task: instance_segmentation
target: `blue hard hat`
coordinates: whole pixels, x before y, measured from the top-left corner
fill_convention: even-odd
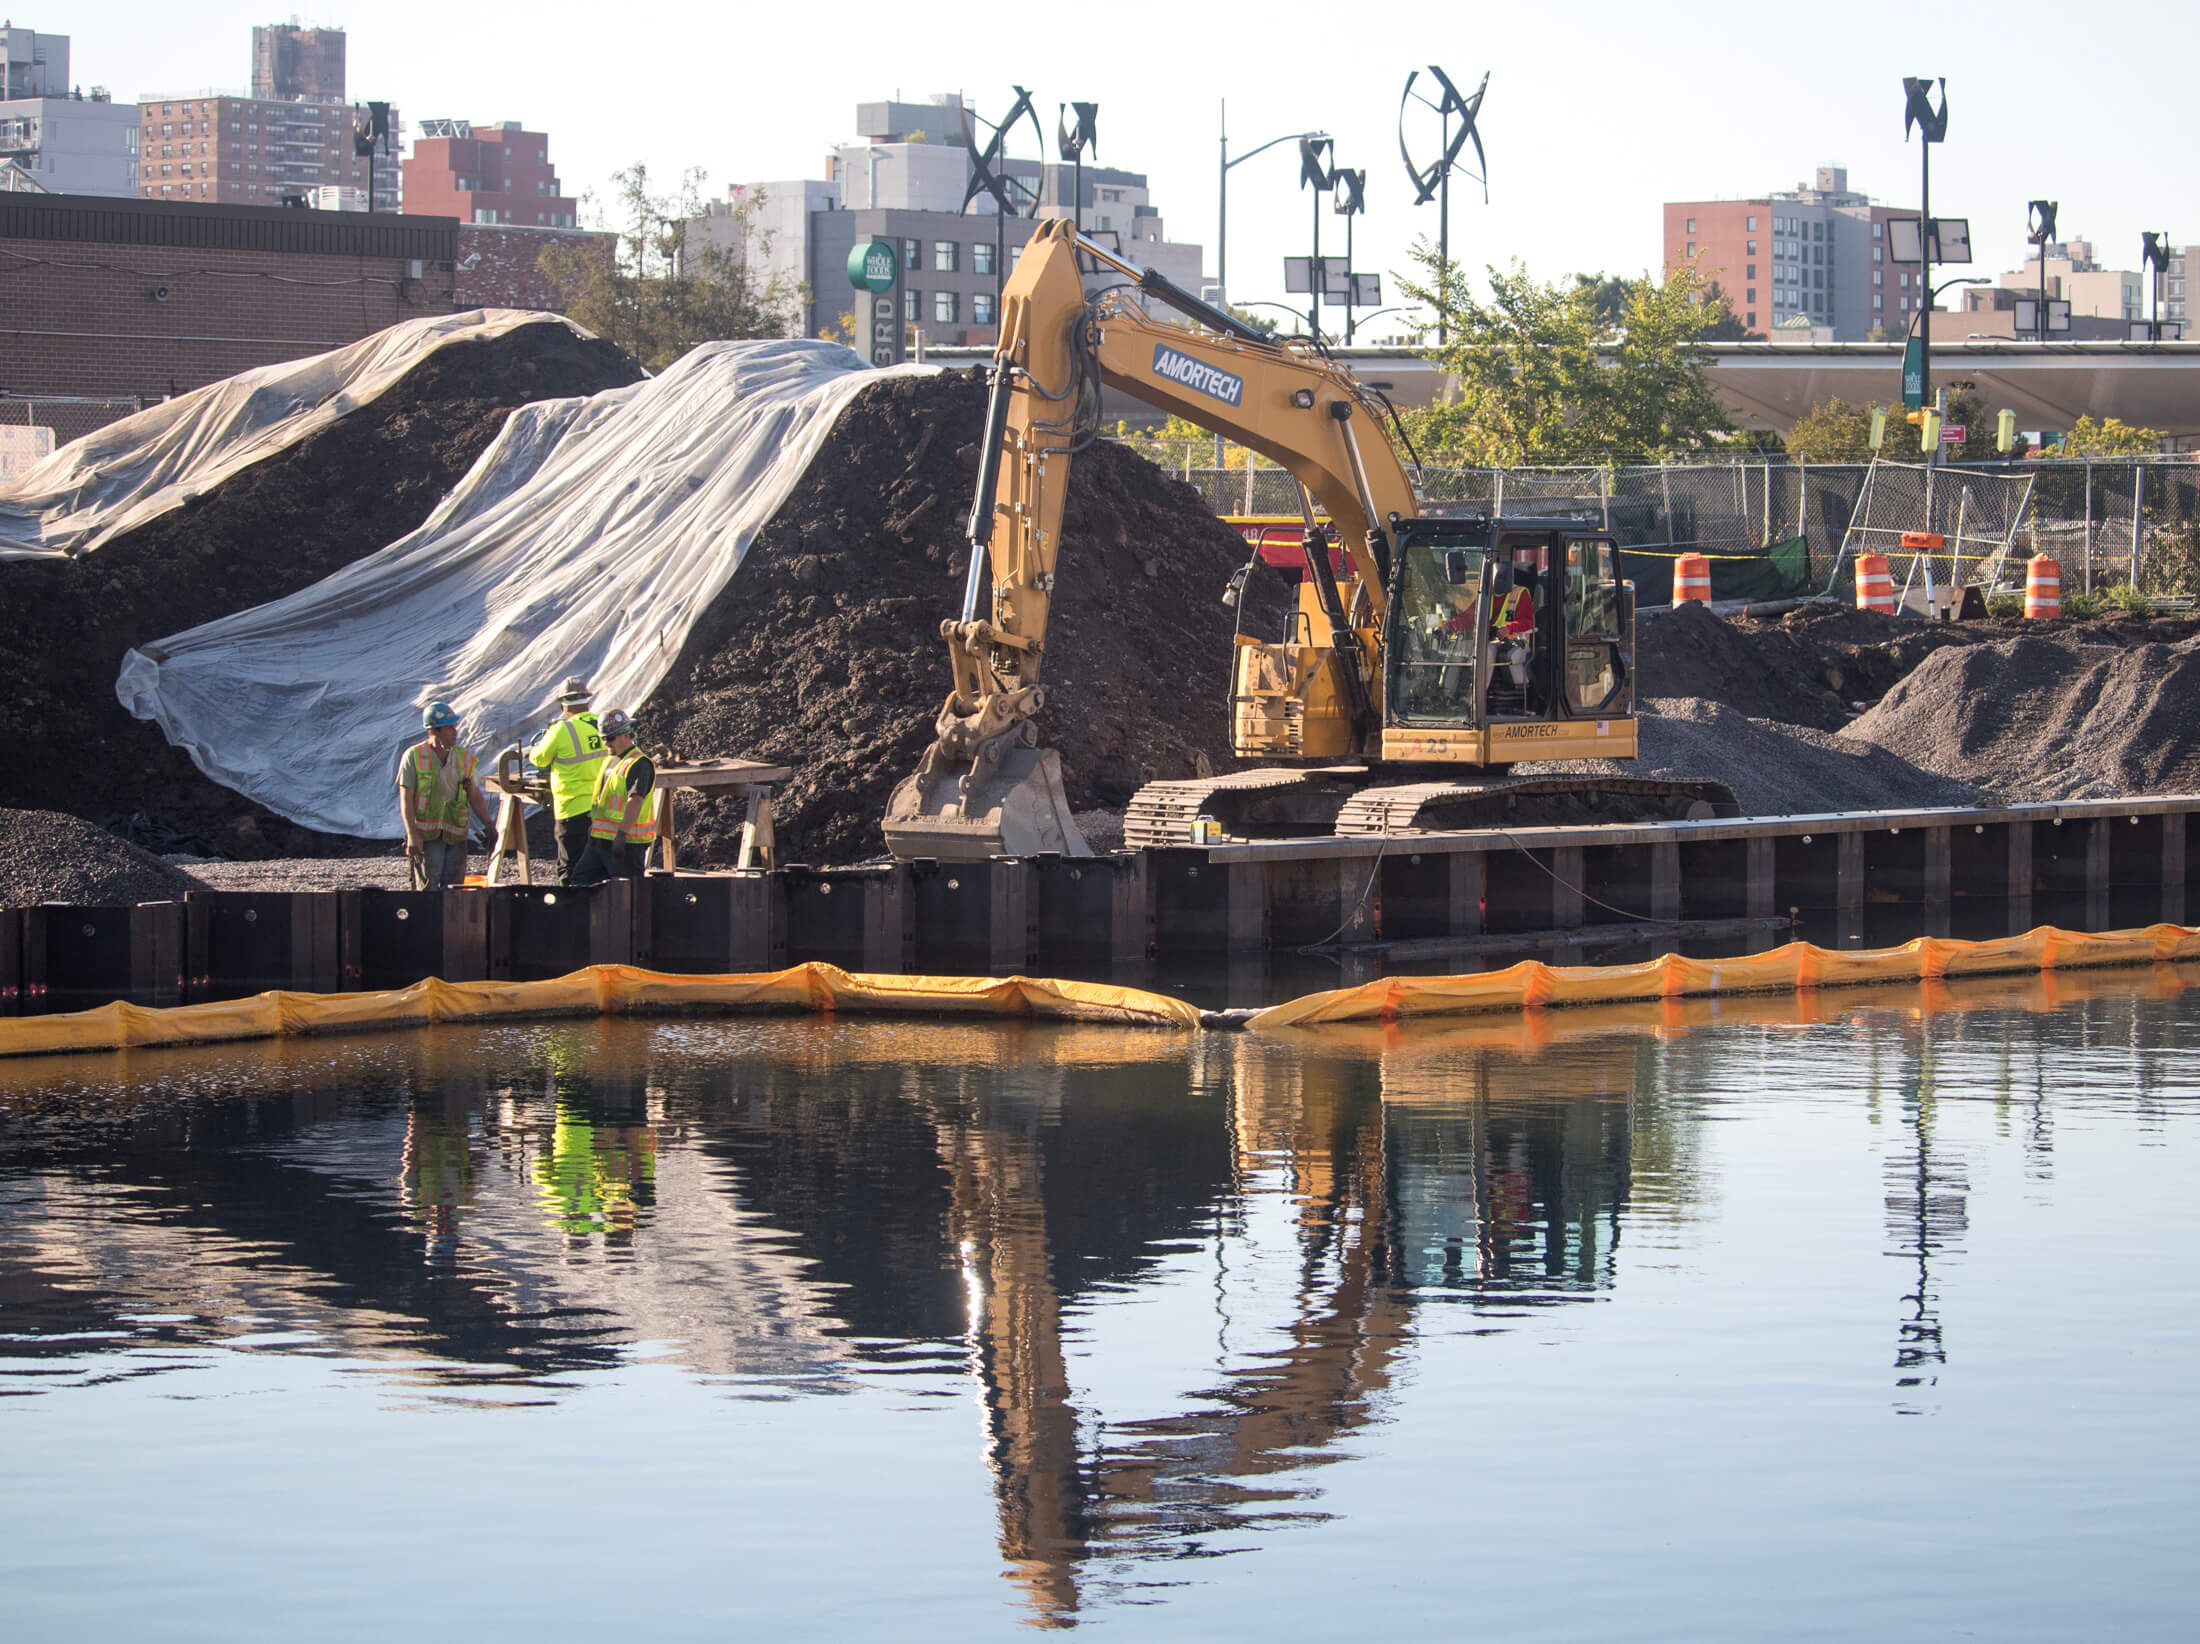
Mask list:
[[[448,702],[436,701],[428,705],[423,714],[423,727],[430,730],[458,724],[460,716]]]

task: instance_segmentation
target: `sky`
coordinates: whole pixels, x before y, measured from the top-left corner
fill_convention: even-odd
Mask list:
[[[18,25],[70,35],[74,79],[118,96],[248,87],[252,25],[289,20],[348,29],[349,94],[397,102],[410,132],[422,118],[515,119],[547,134],[567,191],[604,193],[612,171],[639,159],[663,177],[700,165],[714,194],[730,183],[821,176],[830,145],[853,138],[855,103],[959,90],[985,116],[1004,114],[1019,83],[1030,88],[1050,130],[1059,103],[1098,102],[1097,163],[1146,173],[1171,239],[1201,243],[1214,272],[1219,137],[1225,106],[1232,153],[1311,127],[1336,136],[1336,163],[1368,171],[1367,210],[1355,226],[1355,265],[1383,276],[1386,303],[1417,236],[1436,237],[1436,205],[1414,207],[1399,144],[1399,103],[1408,71],[1436,63],[1466,90],[1490,74],[1482,117],[1490,188],[1454,181],[1452,254],[1470,267],[1518,260],[1543,279],[1589,269],[1634,275],[1659,263],[1663,201],[1748,197],[1797,186],[1822,162],[1847,165],[1851,187],[1892,205],[1916,203],[1919,145],[1902,132],[1904,74],[1947,77],[1949,137],[1932,155],[1935,214],[1969,216],[1978,273],[1995,274],[2022,260],[2027,199],[2059,198],[2061,236],[2092,238],[2108,266],[2135,268],[2142,229],[2200,243],[2200,191],[2190,183],[2200,137],[2186,93],[2200,7],[2133,0],[2098,18],[2066,3],[2007,0],[1991,8],[1860,3],[1749,14],[1766,22],[1740,31],[1721,20],[1740,10],[1582,0],[1563,6],[1319,5],[1280,0],[1255,7],[1045,9],[846,0],[820,9],[662,3],[629,11],[550,0],[514,10],[388,3],[366,12],[286,13],[248,3],[16,0]],[[1286,300],[1281,259],[1310,249],[1314,197],[1299,188],[1296,145],[1284,143],[1230,172],[1229,283],[1233,300]],[[1324,217],[1323,252],[1341,253],[1341,221]]]

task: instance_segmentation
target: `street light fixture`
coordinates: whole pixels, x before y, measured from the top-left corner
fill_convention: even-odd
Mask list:
[[[1937,81],[1941,101],[1936,111],[1931,100],[1935,82],[1925,77],[1904,77],[1905,98],[1905,141],[1914,126],[1921,136],[1921,205],[1919,222],[1921,283],[1928,293],[1922,310],[1912,319],[1919,347],[1918,397],[1914,403],[1921,407],[1932,395],[1930,376],[1931,327],[1929,315],[1934,298],[1931,277],[1935,243],[1929,191],[1930,154],[1934,144],[1944,141],[1948,117],[1948,106],[1944,77]]]
[[[1985,277],[1959,277],[1928,288],[1920,306],[1912,315],[1911,328],[1913,336],[1929,332],[1929,321],[1925,317],[1942,292],[1960,286],[1989,286],[1993,282]],[[1942,399],[1944,389],[1933,394],[1931,412],[1936,430],[1946,410]],[[1926,454],[1927,465],[1938,466],[1940,450],[1937,440]]]
[[[1226,126],[1226,101],[1223,107],[1220,169],[1218,175],[1218,212],[1216,305],[1227,312],[1227,183],[1229,170],[1265,152],[1284,143],[1327,137],[1326,133],[1318,131],[1292,133],[1271,140],[1233,159],[1229,156]]]

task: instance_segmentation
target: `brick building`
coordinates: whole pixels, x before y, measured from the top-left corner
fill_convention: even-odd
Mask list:
[[[510,121],[479,125],[459,120],[437,119],[424,121],[402,168],[405,209],[409,212],[456,217],[460,222],[532,228],[573,229],[577,221],[575,199],[564,195],[555,170],[547,158],[547,137]]]
[[[147,199],[278,206],[323,187],[360,189],[375,212],[397,212],[401,204],[402,119],[394,105],[351,106],[345,96],[343,31],[272,26],[253,30],[253,89],[250,95],[210,91],[146,96],[140,103],[139,192]],[[385,133],[368,156],[356,153],[355,131],[368,125],[370,107],[385,110]]]
[[[72,196],[0,193],[0,272],[7,274],[8,324],[0,333],[0,393],[15,397],[45,395],[159,396],[187,391],[243,370],[339,347],[398,321],[452,311],[457,223],[442,219]]]
[[[543,267],[543,252],[549,246],[573,247],[608,268],[617,253],[617,235],[605,233],[542,230],[463,222],[458,225],[453,297],[458,307],[504,307],[562,311],[568,298]]]
[[[1875,328],[1906,331],[1922,297],[1920,266],[1892,260],[1887,223],[1917,213],[1873,203],[1866,195],[1849,191],[1845,167],[1821,166],[1812,185],[1745,200],[1667,202],[1664,207],[1664,261],[1668,271],[1693,259],[1706,280],[1717,283],[1749,330],[1770,334],[1773,328],[1803,322],[1841,341],[1864,341]]]

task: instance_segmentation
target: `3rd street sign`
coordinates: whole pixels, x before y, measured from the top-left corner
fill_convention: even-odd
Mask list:
[[[847,274],[854,289],[880,294],[891,290],[899,274],[897,253],[890,242],[882,238],[875,238],[851,248],[846,266]]]

